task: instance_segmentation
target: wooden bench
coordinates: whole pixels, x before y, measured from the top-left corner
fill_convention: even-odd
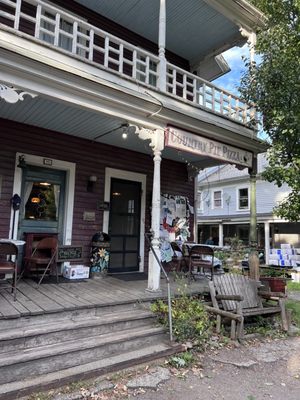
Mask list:
[[[285,307],[285,298],[284,294],[271,292],[260,291],[261,283],[250,279],[243,275],[235,274],[225,274],[223,275],[215,275],[212,281],[209,282],[209,286],[212,303],[212,307],[206,306],[207,310],[217,315],[217,332],[220,333],[221,325],[221,317],[228,317],[231,321],[231,339],[242,339],[244,334],[244,319],[250,316],[269,315],[279,313],[281,316],[282,329],[288,331],[288,325]],[[268,303],[267,300],[273,300],[272,304]]]

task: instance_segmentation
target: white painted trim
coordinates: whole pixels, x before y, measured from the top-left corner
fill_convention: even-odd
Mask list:
[[[212,193],[212,209],[223,209],[223,189],[215,189],[217,190],[213,190]],[[214,193],[217,192],[221,192],[221,206],[217,207],[215,206],[214,201]]]
[[[243,185],[237,186],[236,187],[236,211],[239,212],[249,212],[250,208],[250,188],[248,184]],[[241,189],[248,189],[248,207],[246,208],[239,208],[239,190]]]
[[[40,167],[51,168],[64,171],[66,172],[65,199],[64,221],[63,226],[63,245],[70,245],[72,242],[72,233],[73,217],[74,201],[75,179],[75,173],[76,165],[77,164],[56,159],[52,159],[52,166],[44,165],[43,161],[45,157],[22,153],[16,153],[15,167],[13,191],[13,194],[21,195],[22,175],[22,168],[17,167],[20,155],[24,155],[26,164],[32,165]],[[14,233],[14,239],[17,239],[19,216],[19,211],[17,211],[15,216]],[[10,238],[12,233],[13,213],[13,209],[11,212],[10,229],[9,236]]]
[[[110,201],[111,179],[112,178],[122,179],[131,181],[140,182],[142,186],[141,207],[140,240],[140,260],[139,271],[142,272],[144,271],[144,261],[145,245],[144,241],[145,223],[146,197],[146,175],[129,171],[111,168],[106,167],[105,170],[105,180],[104,201],[108,202]],[[108,233],[109,223],[109,211],[103,211],[103,231]]]

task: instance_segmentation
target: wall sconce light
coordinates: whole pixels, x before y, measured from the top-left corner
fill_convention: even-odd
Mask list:
[[[26,165],[25,157],[24,155],[20,155],[18,159],[18,163],[17,167],[23,169],[27,168],[27,163]]]
[[[92,175],[90,176],[89,176],[87,184],[87,191],[89,192],[93,192],[94,190],[94,185],[97,181],[97,176],[93,175]]]

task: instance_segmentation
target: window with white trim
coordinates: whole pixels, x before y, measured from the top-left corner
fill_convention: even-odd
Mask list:
[[[238,209],[241,210],[245,210],[249,209],[249,190],[246,186],[246,188],[239,188],[238,191]]]
[[[222,190],[218,190],[213,192],[213,208],[222,208],[223,204],[222,206]]]

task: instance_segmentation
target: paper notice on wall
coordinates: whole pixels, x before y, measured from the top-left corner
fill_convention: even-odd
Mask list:
[[[186,216],[186,199],[182,196],[176,196],[176,215],[178,218],[182,218]]]
[[[173,218],[172,214],[168,213],[166,217],[166,223],[171,226],[172,226],[173,222]]]

